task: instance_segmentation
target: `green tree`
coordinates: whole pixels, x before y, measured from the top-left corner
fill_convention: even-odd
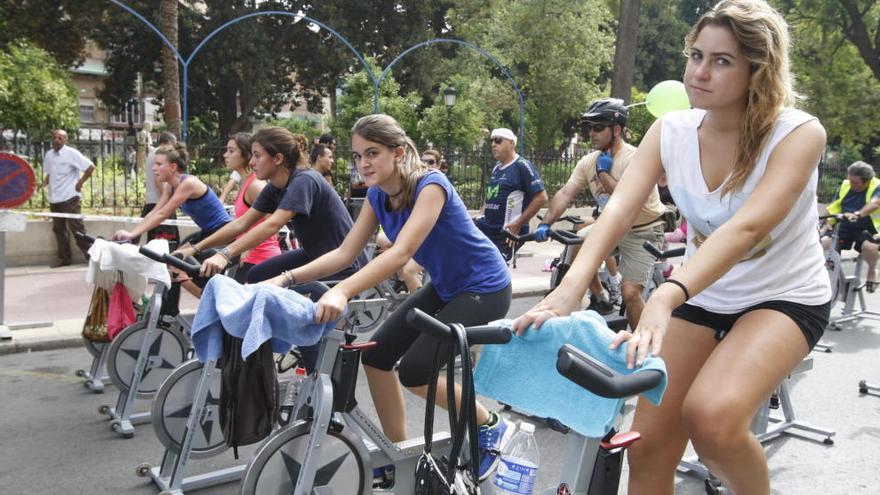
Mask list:
[[[646,91],[663,80],[682,80],[686,60],[682,53],[684,46],[684,39],[690,28],[690,24],[686,21],[682,12],[685,2],[671,2],[664,0],[643,0],[640,13],[634,85]]]
[[[556,147],[575,132],[578,115],[584,111],[589,101],[601,94],[607,94],[607,83],[610,79],[613,50],[613,19],[604,2],[599,0],[572,2],[565,0],[548,0],[523,2],[459,0],[449,16],[452,33],[473,42],[493,54],[508,68],[524,93],[527,107],[526,144],[530,147],[545,149]],[[503,77],[492,65],[485,62],[475,63],[472,55],[469,62],[456,60],[457,72],[468,75],[476,81]],[[487,127],[502,125],[516,129],[519,123],[517,111],[503,111],[501,115],[488,115]],[[519,108],[516,96],[508,87],[496,98],[508,101],[507,108]],[[498,82],[477,82],[485,89],[504,87],[507,83],[501,78]]]
[[[338,98],[337,109],[337,114],[331,125],[332,131],[338,142],[345,147],[350,139],[350,131],[356,120],[363,116],[373,114],[373,84],[364,70],[343,78],[342,86],[342,95]],[[417,109],[419,98],[415,93],[401,94],[400,86],[393,77],[389,75],[383,81],[379,89],[379,111],[392,116],[398,121],[410,137],[416,142],[420,142],[421,138],[418,126],[418,116]],[[376,68],[377,73],[381,69]]]
[[[19,41],[26,41],[51,53],[61,65],[67,67],[76,65],[84,60],[86,41],[94,28],[94,13],[99,0],[0,0],[0,50]]]
[[[216,121],[221,134],[246,129],[254,119],[271,117],[289,103],[304,105],[311,111],[322,111],[323,97],[330,97],[332,108],[337,88],[344,76],[361,69],[351,51],[340,41],[325,30],[290,16],[260,16],[229,27],[207,43],[189,69],[189,114],[205,121]],[[272,0],[260,2],[249,0],[201,0],[199,9],[179,6],[179,50],[186,57],[206,35],[233,18],[259,11],[298,12],[325,23],[350,41],[359,51],[384,63],[414,43],[442,33],[448,0],[402,0],[395,2],[352,2],[348,0],[329,0],[317,3],[291,0]],[[161,46],[153,33],[126,12],[112,4],[103,8],[103,30],[95,34],[103,46],[110,50],[111,59],[108,63],[109,79],[101,98],[115,110],[129,100],[138,73],[157,87],[161,87],[162,72],[155,71],[161,55]],[[409,82],[409,87],[430,87],[431,82],[423,82],[426,72],[420,68],[431,63],[417,57],[406,62],[406,68],[395,75]],[[132,0],[125,2],[158,26],[159,21],[156,0]]]
[[[468,79],[463,76],[454,76],[451,82],[457,93],[456,105],[449,111],[445,104],[443,93],[449,84],[442,84],[435,95],[433,104],[424,111],[419,126],[421,135],[425,142],[429,141],[437,148],[441,149],[444,155],[451,155],[451,150],[447,148],[447,139],[453,149],[469,149],[476,145],[482,137],[481,131],[485,121],[485,114],[482,110],[473,96]],[[449,139],[447,135],[447,126],[450,122],[449,129]]]
[[[6,49],[0,52],[0,130],[5,128],[24,131],[33,137],[48,137],[55,128],[70,130],[78,129],[79,123],[77,93],[66,70],[61,67],[49,53],[26,43],[19,42],[7,45]]]
[[[875,123],[880,119],[880,74],[872,67],[873,55],[870,48],[863,44],[855,33],[865,26],[874,26],[875,32],[880,21],[880,2],[854,2],[839,0],[790,0],[776,2],[789,23],[792,34],[792,68],[797,77],[797,90],[805,96],[801,106],[821,120],[829,135],[828,143],[838,156],[858,156],[869,161],[877,157],[874,150],[880,142]],[[858,3],[858,15],[850,8]]]

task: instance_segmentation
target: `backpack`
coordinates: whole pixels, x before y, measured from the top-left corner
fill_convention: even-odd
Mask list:
[[[268,341],[264,343],[244,361],[241,357],[242,339],[224,333],[223,342],[223,352],[219,361],[221,372],[221,389],[219,401],[219,420],[226,444],[234,449],[235,458],[238,459],[237,447],[258,442],[267,437],[278,423],[279,417],[279,390],[272,349]]]

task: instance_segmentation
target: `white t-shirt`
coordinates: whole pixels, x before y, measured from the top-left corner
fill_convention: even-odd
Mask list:
[[[230,180],[233,180],[235,183],[240,184],[242,178],[238,171],[233,170],[230,174]]]
[[[689,303],[717,313],[735,313],[765,301],[780,300],[809,305],[822,305],[831,298],[830,284],[816,227],[818,222],[816,189],[818,180],[818,162],[810,179],[790,212],[752,251],[713,284],[692,298]],[[766,144],[758,156],[756,165],[740,191],[720,196],[723,185],[710,192],[701,173],[698,128],[705,114],[704,110],[695,109],[667,113],[662,119],[661,142],[661,159],[668,178],[669,190],[676,204],[688,222],[687,256],[692,256],[703,240],[734,215],[758,185],[766,169],[768,158],[779,142],[800,125],[816,118],[796,109],[782,109]]]
[[[153,170],[153,165],[157,149],[151,148],[146,158],[144,174],[145,176],[145,204],[157,204],[160,198],[160,191]]]
[[[81,173],[93,165],[91,161],[74,148],[64,145],[59,151],[51,149],[45,153],[43,163],[43,173],[49,176],[48,189],[49,203],[61,203],[81,194],[76,191],[76,184],[81,177]]]

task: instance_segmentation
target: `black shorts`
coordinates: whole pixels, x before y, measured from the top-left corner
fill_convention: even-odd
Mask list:
[[[800,329],[806,340],[810,350],[812,350],[823,334],[825,329],[829,322],[831,305],[830,301],[822,305],[812,306],[786,301],[767,301],[753,306],[736,313],[726,314],[711,312],[700,307],[688,304],[683,304],[673,310],[672,316],[699,325],[708,327],[714,330],[716,339],[720,341],[727,334],[738,319],[745,314],[758,309],[769,309],[778,311],[786,315],[794,321]]]
[[[877,232],[872,232],[874,228],[858,231],[844,231],[839,233],[837,249],[839,251],[843,250],[854,249],[861,254],[862,245],[864,241],[869,241],[874,242],[873,236]]]

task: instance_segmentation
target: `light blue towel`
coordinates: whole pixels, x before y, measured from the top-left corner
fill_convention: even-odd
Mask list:
[[[275,353],[286,353],[294,346],[306,346],[316,344],[321,337],[336,326],[336,321],[320,325],[315,323],[316,303],[294,291],[264,284],[242,285],[230,278],[222,275],[216,275],[210,279],[204,290],[194,319],[191,337],[198,359],[202,362],[219,358],[222,353],[223,332],[242,339],[242,360],[246,358],[269,339]]]
[[[546,321],[539,330],[529,329],[520,337],[515,336],[507,345],[484,345],[475,372],[475,387],[477,393],[539,417],[555,418],[582,435],[590,437],[604,437],[611,428],[624,400],[602,398],[586,390],[559,374],[556,368],[558,350],[564,344],[570,344],[601,361],[617,372],[627,374],[651,369],[663,371],[664,378],[658,386],[644,393],[645,397],[659,405],[667,383],[665,363],[660,358],[649,357],[641,368],[635,371],[626,369],[625,344],[612,351],[608,347],[615,334],[598,314],[592,311],[584,311]],[[495,323],[510,326],[513,320],[503,320]]]

